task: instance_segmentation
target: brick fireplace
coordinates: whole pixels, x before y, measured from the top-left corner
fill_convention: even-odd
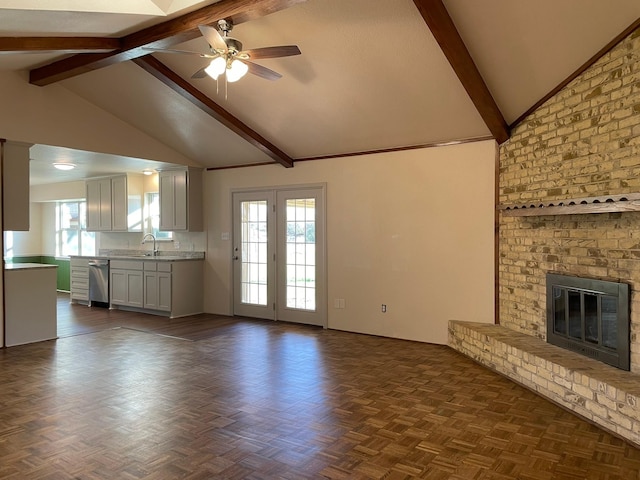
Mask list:
[[[510,139],[500,147],[499,203],[504,204],[557,201],[579,197],[640,193],[640,29],[638,29],[515,128]],[[545,338],[546,272],[555,272],[574,276],[626,282],[631,286],[631,372],[640,373],[640,298],[637,294],[640,283],[640,211],[604,213],[515,217],[500,214],[499,287],[500,323],[505,327],[540,338]]]
[[[606,211],[599,213],[546,214],[545,208],[529,216],[512,216],[499,212],[499,271],[498,286],[500,327],[492,326],[486,331],[454,321],[449,329],[451,346],[522,383],[581,415],[640,445],[640,415],[636,409],[640,374],[640,211]],[[640,32],[638,28],[593,65],[514,128],[511,138],[500,147],[499,172],[499,204],[546,204],[584,197],[633,195],[640,192]],[[548,272],[629,284],[630,291],[630,372],[623,372],[607,365],[580,370],[582,363],[573,360],[573,354],[558,354],[555,346],[539,348],[546,340],[546,276]]]

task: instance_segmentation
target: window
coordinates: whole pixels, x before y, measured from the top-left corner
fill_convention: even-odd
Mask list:
[[[95,233],[86,231],[86,201],[56,202],[56,256],[84,255],[95,255]]]
[[[147,192],[145,195],[144,222],[144,233],[149,233],[154,235],[157,240],[171,240],[173,237],[173,233],[169,231],[168,232],[159,230],[160,213],[159,205],[160,205],[159,192]]]

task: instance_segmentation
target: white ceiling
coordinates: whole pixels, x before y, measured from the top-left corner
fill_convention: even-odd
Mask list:
[[[302,52],[300,56],[255,61],[284,75],[274,82],[250,75],[227,87],[210,79],[190,80],[191,74],[206,64],[206,60],[193,56],[154,53],[154,56],[272,144],[294,159],[459,141],[490,136],[490,132],[448,62],[412,0],[307,0],[284,10],[235,26],[232,35],[242,41],[245,48],[297,44]],[[539,0],[535,2],[504,0],[443,0],[447,10],[507,123],[516,119],[640,17],[640,1],[618,0],[614,4],[600,0]],[[59,82],[72,92],[205,167],[223,167],[268,162],[272,159],[132,62],[124,62]],[[0,0],[0,36],[102,36],[119,37],[215,2],[187,0],[98,0],[88,1]],[[107,166],[138,171],[144,162],[126,158],[71,154],[72,144],[68,149],[45,147],[32,151],[32,179],[35,184],[51,180],[41,174],[57,154],[71,155],[86,167],[74,176],[105,172]],[[0,70],[32,69],[62,57],[54,53],[9,53],[0,55]],[[205,52],[208,46],[202,37],[171,48]]]

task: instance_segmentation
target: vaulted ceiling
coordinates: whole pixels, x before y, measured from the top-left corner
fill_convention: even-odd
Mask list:
[[[159,141],[193,162],[209,169],[276,162],[289,167],[297,160],[408,148],[487,138],[502,142],[509,137],[510,127],[621,36],[640,24],[640,3],[636,0],[539,0],[535,2],[503,0],[197,0],[0,0],[0,71],[28,71],[23,80],[44,89],[58,85]],[[248,49],[277,45],[299,45],[302,55],[254,61],[283,75],[275,82],[249,74],[235,83],[190,77],[209,61],[196,55],[153,53],[148,47],[208,52],[208,46],[197,25],[215,25],[219,18],[231,19],[235,26],[232,33]],[[76,146],[70,144],[39,148],[37,162]],[[136,159],[126,159],[122,164],[137,168]]]

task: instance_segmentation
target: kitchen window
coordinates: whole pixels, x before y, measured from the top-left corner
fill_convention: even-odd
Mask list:
[[[171,241],[173,238],[173,232],[169,231],[159,231],[160,215],[160,200],[158,192],[147,192],[145,195],[144,222],[144,233],[153,234],[157,240]]]
[[[95,233],[86,231],[86,201],[66,201],[66,202],[56,202],[56,255],[64,257],[75,255],[95,255]]]

